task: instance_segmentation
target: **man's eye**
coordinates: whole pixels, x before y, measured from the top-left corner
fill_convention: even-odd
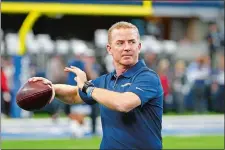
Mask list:
[[[120,42],[117,42],[117,45],[122,45],[124,43]]]

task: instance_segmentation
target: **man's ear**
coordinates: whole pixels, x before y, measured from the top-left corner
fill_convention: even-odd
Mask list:
[[[108,43],[106,47],[106,48],[109,55],[112,55],[111,48],[111,47]]]
[[[139,54],[140,53],[142,45],[140,41],[138,46],[139,50]]]

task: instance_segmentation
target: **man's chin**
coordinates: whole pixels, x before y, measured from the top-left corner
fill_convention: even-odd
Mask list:
[[[135,64],[133,63],[135,62],[131,59],[126,59],[128,60],[123,60],[122,63],[123,65],[128,66]]]

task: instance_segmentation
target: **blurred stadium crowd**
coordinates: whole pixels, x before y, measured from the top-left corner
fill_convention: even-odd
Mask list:
[[[224,20],[220,18],[212,21],[202,21],[198,18],[189,18],[187,23],[185,18],[174,19],[170,24],[165,27],[166,19],[154,18],[155,17],[146,19],[140,18],[133,19],[129,18],[119,18],[109,21],[110,19],[102,19],[106,25],[98,26],[95,21],[101,24],[101,19],[92,19],[88,21],[91,17],[84,19],[71,16],[62,21],[63,16],[48,17],[46,16],[35,30],[29,33],[26,40],[27,52],[23,57],[21,73],[20,79],[23,84],[29,77],[36,76],[40,76],[48,78],[54,83],[63,83],[75,85],[74,75],[70,74],[66,74],[63,70],[65,66],[75,65],[87,72],[88,78],[91,80],[101,75],[113,71],[113,66],[111,56],[107,55],[105,48],[107,41],[107,29],[112,22],[123,19],[131,22],[137,25],[140,31],[142,44],[141,59],[144,59],[147,65],[159,74],[164,90],[164,113],[171,112],[182,113],[189,111],[197,113],[214,112],[224,113],[224,24]],[[11,22],[8,15],[2,16],[3,24],[1,32],[2,37],[1,50],[1,105],[2,117],[11,116],[12,109],[11,104],[13,95],[15,64],[13,62],[12,56],[16,54],[18,47],[18,35],[15,27],[12,26],[12,20],[16,18],[23,18],[23,16],[12,17]],[[70,118],[82,124],[84,117],[88,115],[92,118],[93,124],[95,124],[95,119],[99,114],[97,105],[91,106],[83,105],[69,106],[56,100],[38,112],[48,112],[55,122],[62,111]],[[33,117],[29,112],[23,111],[22,117]],[[55,20],[61,20],[61,25],[54,28]],[[56,34],[65,32],[66,38]],[[84,27],[78,27],[73,25],[76,23]],[[93,28],[93,32],[87,29],[89,27]],[[95,127],[93,127],[93,132],[95,131]],[[84,24],[80,23],[85,20]],[[68,24],[71,20],[72,24]],[[84,35],[89,38],[84,38]]]

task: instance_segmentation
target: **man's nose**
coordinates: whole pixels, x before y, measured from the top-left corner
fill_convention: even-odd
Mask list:
[[[131,47],[129,43],[125,43],[124,51],[125,50],[126,51],[130,51],[131,49]]]

